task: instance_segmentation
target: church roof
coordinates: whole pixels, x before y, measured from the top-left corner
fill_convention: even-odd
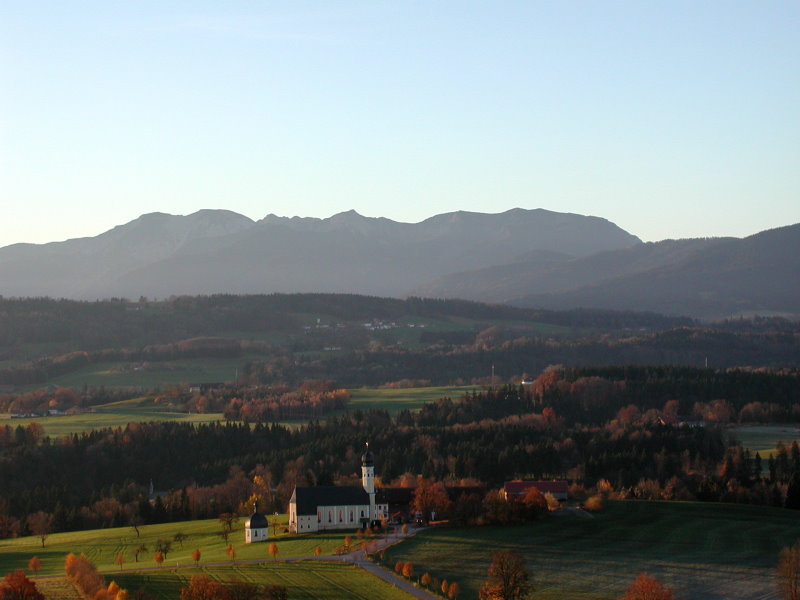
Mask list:
[[[318,506],[370,505],[369,496],[361,486],[319,486],[317,487],[296,487],[289,503],[296,503],[297,515],[316,515]]]
[[[245,528],[254,529],[266,529],[268,526],[267,520],[263,514],[255,512],[245,521]]]
[[[258,502],[256,501],[253,508],[253,512],[248,518],[245,523],[245,528],[252,529],[265,529],[269,526],[267,520],[265,516],[258,512]]]

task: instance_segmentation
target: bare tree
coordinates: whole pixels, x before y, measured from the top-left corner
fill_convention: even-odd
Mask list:
[[[33,535],[40,537],[42,546],[44,549],[46,537],[52,532],[52,524],[53,518],[51,514],[41,511],[39,511],[28,516],[27,521],[28,526]]]

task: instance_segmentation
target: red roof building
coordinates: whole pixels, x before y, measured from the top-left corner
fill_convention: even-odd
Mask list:
[[[520,480],[509,481],[504,483],[503,491],[506,499],[515,498],[521,498],[530,488],[535,487],[541,494],[551,493],[555,499],[563,502],[567,500],[568,494],[568,482],[564,480],[538,480],[534,481],[530,480],[525,481]]]

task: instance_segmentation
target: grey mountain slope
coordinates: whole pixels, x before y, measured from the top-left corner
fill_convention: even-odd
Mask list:
[[[173,255],[176,251],[198,239],[208,240],[242,231],[253,226],[253,221],[234,212],[222,210],[202,210],[187,216],[177,216],[160,213],[145,214],[131,222],[114,228],[95,237],[75,239],[41,245],[18,244],[0,249],[0,293],[9,296],[48,296],[86,298],[85,290],[102,281]]]
[[[206,235],[195,216],[148,215],[97,237],[44,246],[28,246],[22,253],[15,247],[0,249],[0,294],[86,298],[155,296],[163,297],[175,294],[298,292],[346,292],[392,296],[401,295],[421,282],[453,272],[507,262],[524,253],[540,249],[577,255],[641,244],[639,240],[605,219],[540,210],[515,209],[498,214],[458,212],[441,215],[413,224],[364,217],[352,211],[324,219],[286,219],[271,215],[256,223],[233,213],[207,214]],[[176,226],[189,220],[192,226],[182,229]]]
[[[506,302],[538,294],[556,293],[655,268],[681,262],[698,250],[731,240],[732,238],[668,240],[655,243],[646,243],[623,249],[607,251],[584,257],[572,257],[561,254],[539,252],[530,256],[521,258],[510,264],[451,274],[418,287],[410,292],[414,295],[433,297],[453,297],[486,302]]]
[[[755,313],[763,314],[778,313],[800,316],[800,223],[766,231],[742,239],[729,239],[698,250],[677,263],[615,278],[561,293],[535,294],[512,300],[516,305],[558,308],[587,307],[653,311],[668,314],[682,314],[705,318],[712,318]]]

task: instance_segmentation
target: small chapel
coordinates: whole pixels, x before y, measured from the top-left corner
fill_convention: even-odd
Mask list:
[[[258,503],[255,501],[253,513],[248,518],[245,523],[245,544],[260,542],[266,542],[268,538],[268,523],[265,516],[258,512]]]
[[[377,497],[374,478],[374,457],[367,443],[366,452],[361,456],[362,468],[361,486],[338,486],[296,487],[289,502],[289,529],[294,533],[303,533],[330,530],[369,527],[388,518],[388,504]]]

